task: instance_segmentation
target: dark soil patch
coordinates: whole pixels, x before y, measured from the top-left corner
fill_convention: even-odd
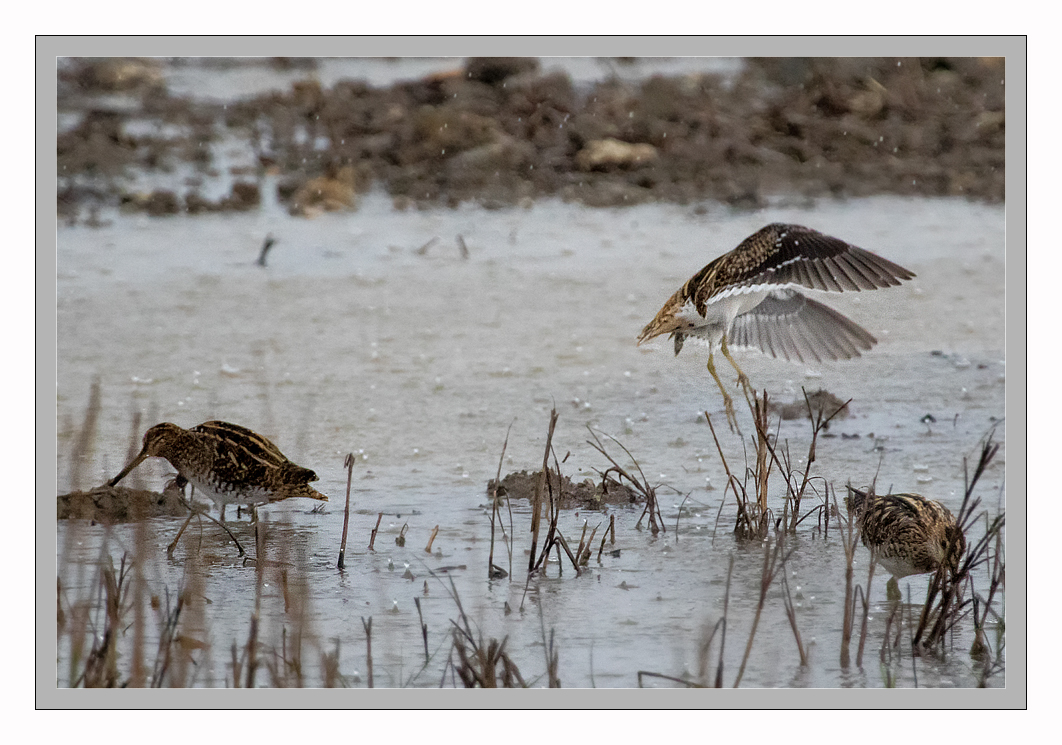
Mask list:
[[[779,403],[773,400],[768,401],[768,410],[771,415],[779,416],[785,420],[791,420],[816,417],[820,415],[825,419],[832,416],[834,420],[846,418],[850,413],[850,403],[846,405],[846,401],[823,389],[820,389],[807,394],[807,399],[802,395],[789,403]]]
[[[168,490],[162,493],[119,486],[111,487],[103,486],[87,491],[79,491],[57,496],[57,519],[80,519],[106,523],[123,523],[161,516],[183,516],[188,514],[188,508],[181,502],[176,490]]]
[[[885,193],[919,196],[959,195],[995,202],[1004,201],[1005,65],[1002,58],[887,59],[749,59],[732,81],[706,74],[671,78],[656,76],[634,84],[611,79],[577,91],[566,74],[542,74],[534,59],[471,59],[451,73],[377,89],[359,80],[343,80],[326,89],[310,78],[287,90],[219,105],[169,95],[154,63],[75,58],[59,71],[59,112],[80,115],[80,122],[58,134],[59,212],[77,221],[81,206],[122,203],[153,215],[255,208],[259,196],[245,187],[219,203],[205,203],[193,184],[185,194],[138,195],[126,193],[124,176],[132,169],[164,170],[189,162],[208,176],[216,174],[209,145],[223,136],[241,141],[258,162],[258,170],[278,169],[283,181],[278,195],[297,214],[356,207],[355,194],[378,184],[395,197],[397,207],[452,205],[471,200],[493,208],[547,195],[594,205],[718,200],[739,208],[759,208],[767,196],[846,197]],[[183,135],[131,134],[127,123],[149,119]],[[107,106],[99,93],[121,91],[132,103],[124,107]]]
[[[600,509],[607,504],[618,505],[628,505],[638,502],[641,498],[637,491],[608,478],[604,484],[587,479],[579,483],[573,482],[567,475],[562,475],[559,500],[562,508],[583,508]],[[532,501],[534,497],[535,488],[541,472],[537,471],[532,473],[523,471],[511,473],[503,477],[497,493],[499,497]],[[493,495],[496,481],[492,478],[487,485],[487,495]],[[551,482],[556,485],[556,473],[552,471],[549,473]]]

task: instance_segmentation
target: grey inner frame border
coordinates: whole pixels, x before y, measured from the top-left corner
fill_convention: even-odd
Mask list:
[[[42,37],[36,39],[36,379],[36,707],[40,709],[93,708],[543,708],[576,709],[712,708],[841,709],[849,708],[1018,709],[1027,707],[1027,436],[1027,38],[1019,36],[975,37],[800,36],[786,37],[511,37]],[[57,556],[55,550],[56,424],[53,390],[56,377],[55,123],[57,110],[55,57],[68,56],[453,56],[496,56],[739,56],[1006,56],[1007,131],[1007,215],[1007,467],[1009,575],[1007,688],[981,691],[967,689],[847,690],[782,689],[766,690],[672,690],[605,689],[506,691],[472,693],[449,690],[169,690],[163,694],[151,690],[87,691],[55,688],[54,583]]]

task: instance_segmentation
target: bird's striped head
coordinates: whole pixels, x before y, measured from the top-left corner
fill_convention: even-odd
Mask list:
[[[146,458],[151,456],[160,457],[167,457],[180,436],[186,431],[173,423],[161,423],[148,429],[143,438],[143,445],[139,454],[114,478],[108,482],[108,486],[114,486]]]

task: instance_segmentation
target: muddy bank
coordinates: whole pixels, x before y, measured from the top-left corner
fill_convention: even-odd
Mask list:
[[[569,476],[561,474],[560,491],[554,495],[563,509],[576,508],[602,509],[606,504],[619,505],[629,505],[644,500],[635,490],[610,478],[603,481],[594,482],[589,479],[576,483]],[[503,477],[496,493],[499,498],[522,499],[533,502],[536,485],[541,475],[541,471],[532,472],[522,471],[508,474]],[[496,479],[490,479],[487,485],[487,495],[495,494]],[[551,470],[549,475],[552,486],[556,488],[557,474]],[[543,484],[543,498],[548,499],[547,486]]]
[[[77,491],[57,496],[57,519],[78,519],[111,524],[129,522],[162,516],[182,516],[188,514],[188,508],[182,503],[176,490],[166,490],[162,493],[118,486],[112,487],[102,486],[86,491]]]
[[[563,73],[543,74],[536,59],[469,59],[449,72],[380,89],[354,79],[322,87],[308,59],[306,77],[285,91],[219,104],[169,94],[160,61],[66,59],[59,69],[58,206],[60,215],[77,222],[83,209],[119,206],[156,215],[257,208],[261,176],[268,171],[279,175],[278,196],[295,215],[356,207],[358,194],[377,186],[392,194],[396,207],[454,205],[467,201],[499,207],[550,195],[595,206],[715,200],[753,209],[771,195],[851,197],[883,193],[926,196],[957,195],[994,202],[1004,201],[1005,72],[1003,59],[749,59],[733,80],[709,74],[651,78],[636,84],[613,79],[580,89]],[[131,185],[133,173],[169,172],[190,168],[181,188],[144,191]],[[247,165],[237,167],[218,162],[218,144],[247,151]],[[215,181],[224,182],[223,196],[205,196]]]

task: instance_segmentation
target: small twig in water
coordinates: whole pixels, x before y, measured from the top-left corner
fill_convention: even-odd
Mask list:
[[[337,566],[340,570],[344,568],[344,564],[345,548],[347,539],[350,507],[350,495],[352,479],[352,470],[355,460],[353,453],[348,453],[344,461],[344,465],[348,470],[348,474],[345,509],[340,551]]]
[[[370,542],[368,548],[370,551],[374,551],[374,542],[380,525],[382,520],[383,513],[380,512],[376,523],[371,533]]]

